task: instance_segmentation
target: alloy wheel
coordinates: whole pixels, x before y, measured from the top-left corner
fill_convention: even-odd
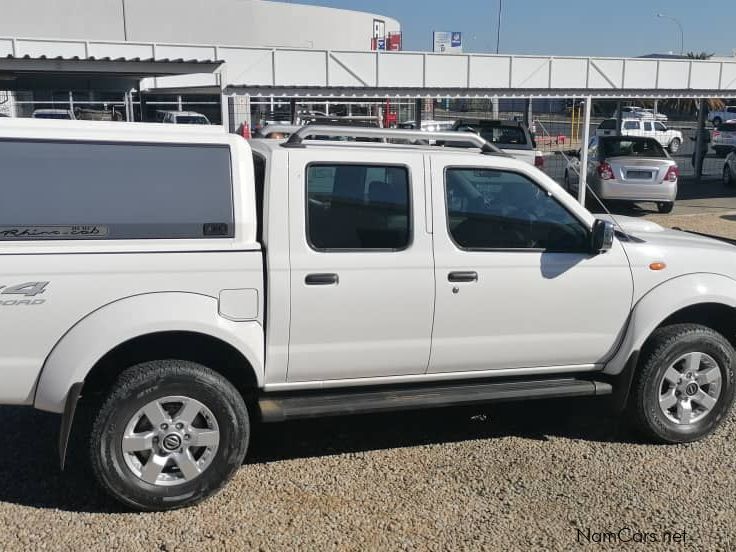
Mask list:
[[[717,362],[710,355],[699,352],[690,352],[682,356],[669,366],[662,377],[659,387],[659,407],[669,421],[679,425],[687,425],[697,423],[708,415],[717,404],[721,394],[722,382],[721,370]]]
[[[183,396],[167,396],[150,402],[133,415],[126,426],[121,443],[125,464],[136,476],[147,483],[158,486],[172,486],[184,484],[197,478],[207,469],[216,455],[220,440],[220,431],[216,420],[210,409],[197,400]]]

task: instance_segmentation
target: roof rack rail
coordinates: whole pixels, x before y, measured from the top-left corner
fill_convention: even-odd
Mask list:
[[[471,143],[480,148],[481,153],[507,155],[497,147],[487,141],[479,135],[471,132],[442,131],[432,132],[416,130],[374,128],[365,128],[348,126],[328,125],[306,125],[291,135],[283,145],[285,147],[304,147],[303,141],[314,136],[362,138],[394,139],[405,140],[434,140],[446,143]]]

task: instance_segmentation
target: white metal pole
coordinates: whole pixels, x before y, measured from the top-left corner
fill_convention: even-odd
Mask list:
[[[233,131],[230,126],[231,115],[231,108],[234,112],[235,107],[235,103],[233,99],[233,104],[231,107],[231,98],[234,98],[234,95],[227,95],[224,90],[221,90],[220,98],[221,106],[221,123],[226,133],[228,133]]]
[[[585,108],[583,134],[581,146],[580,166],[578,198],[581,205],[585,205],[586,189],[587,185],[588,153],[588,148],[590,129],[591,107],[592,99],[589,95],[585,100]]]

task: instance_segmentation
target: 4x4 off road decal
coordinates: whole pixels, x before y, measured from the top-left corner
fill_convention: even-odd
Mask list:
[[[45,299],[35,297],[45,292],[46,288],[50,282],[30,282],[8,286],[0,285],[0,307],[11,306],[33,306],[45,303]]]

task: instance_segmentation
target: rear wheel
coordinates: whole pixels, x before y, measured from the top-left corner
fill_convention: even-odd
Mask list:
[[[729,164],[725,164],[723,171],[723,182],[725,186],[732,187],[736,186],[736,177],[731,170]]]
[[[657,202],[657,209],[659,213],[666,214],[671,213],[674,207],[674,202]]]
[[[248,413],[241,395],[224,377],[204,366],[184,361],[167,360],[143,363],[124,371],[119,377],[95,418],[90,439],[89,453],[95,475],[101,485],[111,496],[130,507],[141,510],[166,510],[192,505],[210,496],[226,483],[242,463],[247,447],[250,427]]]
[[[674,154],[678,152],[680,148],[681,144],[681,140],[677,138],[673,138],[668,147],[670,153]]]
[[[564,175],[564,187],[567,192],[572,195],[573,194],[572,185],[570,174],[568,169],[566,169]]]
[[[658,329],[650,340],[633,383],[629,409],[638,428],[653,440],[670,443],[681,443],[699,440],[712,432],[717,428],[732,406],[736,384],[734,369],[735,352],[732,346],[722,335],[707,327],[694,324],[680,324]]]

